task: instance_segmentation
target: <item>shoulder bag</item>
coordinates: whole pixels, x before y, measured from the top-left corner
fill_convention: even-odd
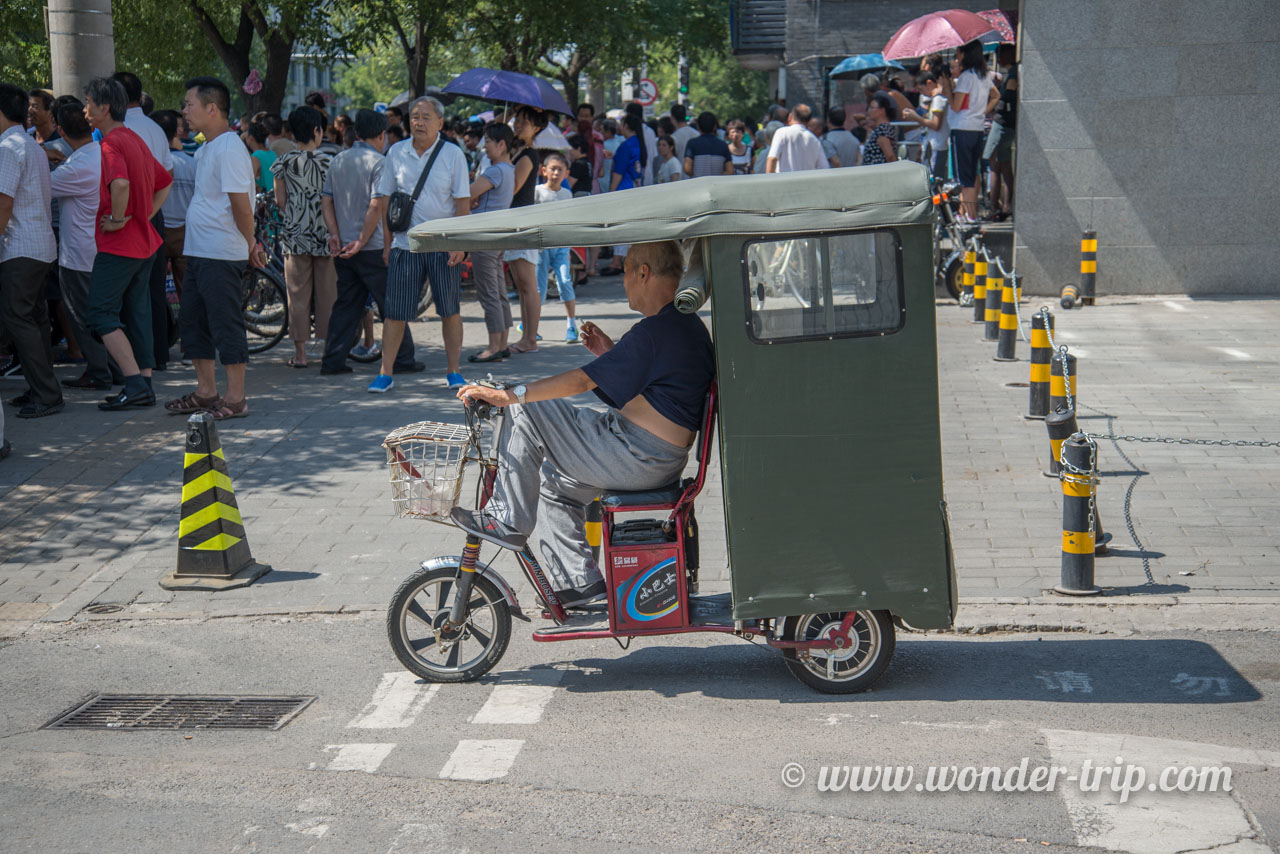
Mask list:
[[[443,138],[439,138],[429,159],[419,178],[412,194],[397,191],[392,193],[389,198],[387,218],[391,231],[397,233],[407,231],[412,224],[413,209],[443,145],[447,144]]]

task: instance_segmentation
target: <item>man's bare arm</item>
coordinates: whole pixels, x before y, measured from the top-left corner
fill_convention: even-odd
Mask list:
[[[578,368],[527,384],[526,389],[526,402],[532,402],[557,399],[574,396],[593,389],[597,386],[582,369]],[[469,385],[459,390],[457,397],[462,400],[479,399],[498,406],[507,406],[519,402],[512,390],[493,389],[481,386]]]

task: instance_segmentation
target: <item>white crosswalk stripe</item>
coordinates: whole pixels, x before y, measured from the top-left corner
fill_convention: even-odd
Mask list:
[[[524,743],[524,739],[495,739],[491,740],[461,740],[438,775],[442,779],[473,781],[487,781],[501,778],[507,775]]]
[[[355,728],[375,729],[411,727],[422,710],[431,700],[440,688],[439,684],[423,684],[416,675],[405,671],[384,674],[370,702],[347,726]]]
[[[471,720],[472,724],[514,724],[525,725],[538,723],[542,718],[545,708],[551,699],[562,676],[562,670],[532,670],[527,675],[528,680],[536,684],[500,684],[495,686],[485,704]]]
[[[325,751],[336,751],[336,755],[325,768],[332,771],[362,771],[368,773],[374,773],[396,745],[392,743],[362,743],[350,744],[326,745]]]

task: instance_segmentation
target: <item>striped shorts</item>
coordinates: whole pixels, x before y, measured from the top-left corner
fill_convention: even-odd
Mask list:
[[[393,248],[390,253],[386,287],[385,318],[409,322],[417,319],[417,311],[424,284],[429,282],[437,315],[442,318],[458,315],[460,311],[461,270],[459,266],[449,267],[447,252],[433,252],[419,253]]]

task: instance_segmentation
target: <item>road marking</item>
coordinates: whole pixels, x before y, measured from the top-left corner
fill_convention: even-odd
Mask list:
[[[1180,303],[1172,301],[1164,301],[1164,305],[1173,310],[1185,312],[1190,310],[1189,307]]]
[[[379,729],[386,728],[405,728],[412,725],[423,708],[434,696],[440,687],[438,683],[428,684],[419,682],[417,676],[405,671],[384,674],[370,702],[347,726],[357,728]]]
[[[1060,787],[1078,844],[1141,854],[1168,854],[1214,850],[1236,854],[1264,854],[1271,850],[1259,841],[1242,804],[1236,801],[1230,792],[1164,792],[1142,789],[1133,793],[1127,803],[1119,803],[1119,796],[1104,783],[1097,792],[1083,791],[1076,785]],[[1280,753],[1139,736],[1060,730],[1043,730],[1054,764],[1068,766],[1072,775],[1080,775],[1083,761],[1088,759],[1100,767],[1122,757],[1123,763],[1146,768],[1147,780],[1155,780],[1165,767],[1229,766],[1235,774],[1247,767],[1280,767]]]
[[[326,816],[321,818],[309,819],[302,822],[287,823],[283,826],[287,829],[300,834],[314,837],[320,839],[326,835],[329,829],[329,825],[322,822],[329,820]]]
[[[1089,675],[1081,672],[1069,671],[1053,672],[1041,671],[1034,678],[1041,681],[1043,687],[1048,691],[1060,691],[1064,693],[1092,693],[1093,689]]]
[[[496,739],[492,740],[461,740],[439,773],[438,778],[471,781],[486,781],[506,777],[524,743],[524,739]]]
[[[539,723],[546,707],[563,675],[561,670],[534,670],[525,674],[534,684],[499,684],[494,687],[485,703],[471,720],[472,724],[513,724],[526,725]]]
[[[1184,673],[1179,673],[1170,683],[1177,689],[1188,695],[1203,695],[1216,686],[1213,696],[1230,696],[1230,691],[1226,677],[1194,676]]]
[[[985,724],[979,724],[963,722],[931,722],[911,720],[900,721],[900,724],[928,728],[984,731],[989,732],[1004,727],[1004,722],[994,719]]]
[[[396,745],[392,743],[359,743],[351,744],[325,745],[325,751],[338,751],[326,768],[331,771],[362,771],[368,773],[374,773]]]
[[[1234,348],[1216,347],[1211,347],[1210,349],[1216,350],[1235,359],[1244,360],[1251,360],[1252,356],[1245,352]]]

